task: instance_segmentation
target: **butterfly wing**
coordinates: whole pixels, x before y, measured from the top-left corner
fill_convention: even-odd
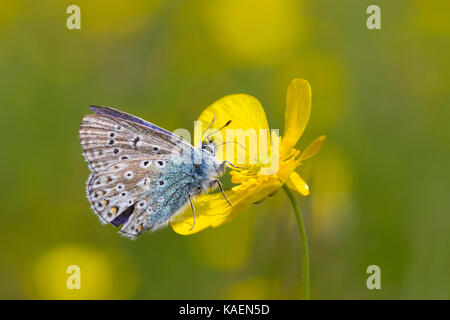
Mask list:
[[[94,211],[103,223],[111,223],[116,226],[124,224],[120,232],[133,238],[137,236],[147,229],[156,227],[163,223],[187,201],[187,197],[191,191],[189,187],[191,177],[184,172],[190,171],[188,161],[172,161],[187,156],[193,152],[193,147],[181,138],[169,132],[143,120],[111,108],[93,107],[96,114],[87,115],[83,118],[79,133],[82,147],[92,173],[87,183],[87,196],[92,205]],[[171,186],[170,181],[175,181],[176,186]],[[169,179],[170,174],[176,175]]]
[[[96,114],[87,115],[83,118],[79,133],[84,155],[89,164],[90,169],[94,172],[101,172],[115,162],[135,158],[141,158],[150,155],[188,154],[192,152],[193,148],[190,144],[178,136],[143,120],[111,108],[91,106]]]
[[[170,136],[177,138],[178,140],[182,140],[181,138],[168,131],[142,119],[124,112],[109,107],[105,107],[95,106],[91,105],[90,107],[92,111],[96,114],[100,115],[104,115],[113,117],[117,119],[121,119],[140,124],[147,127],[152,129],[152,131],[156,131],[164,134]]]
[[[172,216],[181,210],[187,203],[189,195],[197,190],[193,187],[195,179],[191,173],[192,165],[189,163],[180,163],[169,158],[164,160],[158,160],[154,163],[155,171],[160,173],[151,176],[156,179],[150,182],[146,198],[136,204],[135,211],[129,218],[120,231],[121,234],[134,238],[143,232],[148,229],[154,230],[166,224]],[[138,184],[142,186],[142,181]]]
[[[94,211],[103,223],[110,223],[116,226],[123,225],[120,231],[121,234],[134,238],[148,229],[155,229],[167,222],[172,215],[183,207],[192,191],[190,187],[193,180],[192,176],[184,170],[180,164],[174,164],[171,160],[157,155],[139,159],[132,159],[119,162],[103,172],[91,175],[87,185],[87,196],[92,205]]]

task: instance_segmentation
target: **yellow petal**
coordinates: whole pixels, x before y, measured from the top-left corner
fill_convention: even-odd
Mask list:
[[[270,139],[269,128],[264,110],[261,104],[255,97],[245,94],[235,94],[221,98],[205,109],[201,114],[198,120],[201,121],[202,129],[196,129],[194,133],[194,141],[197,146],[201,141],[202,132],[209,126],[215,116],[215,121],[211,129],[207,131],[204,137],[208,134],[215,131],[223,126],[230,120],[232,121],[226,128],[214,134],[215,142],[218,147],[217,156],[220,160],[227,160],[237,165],[245,163],[256,164],[258,159],[249,163],[249,157],[255,156],[257,159],[260,155],[259,150],[262,141],[265,145],[264,151],[269,152],[270,148]],[[225,142],[226,144],[220,145]],[[236,143],[231,142],[236,141]]]
[[[299,159],[301,161],[307,160],[308,159],[316,155],[320,150],[326,137],[327,136],[323,135],[314,140],[302,153]]]
[[[188,235],[196,233],[203,230],[208,227],[217,227],[231,220],[239,214],[247,210],[252,204],[260,202],[270,195],[274,193],[281,185],[277,178],[273,177],[268,181],[259,181],[245,187],[241,185],[237,188],[226,192],[227,197],[232,205],[232,207],[229,206],[221,193],[208,194],[197,197],[194,202],[196,221],[193,229],[193,213],[189,205],[182,213],[171,220],[170,224],[174,231],[183,235]]]
[[[195,201],[193,202],[195,210],[195,223],[194,225],[193,213],[190,206],[186,207],[180,215],[172,219],[170,223],[174,231],[180,234],[185,235],[193,234],[203,230],[222,220],[225,217],[231,213],[231,209],[223,198],[223,196],[218,194],[210,194],[197,197]]]
[[[293,148],[303,133],[309,121],[311,109],[311,88],[308,81],[301,79],[294,79],[290,84],[287,91],[286,101],[285,124],[285,130],[282,144],[287,149]]]
[[[286,183],[287,183],[288,187],[298,192],[302,195],[306,196],[310,194],[309,187],[303,179],[296,172],[292,172],[288,179]]]

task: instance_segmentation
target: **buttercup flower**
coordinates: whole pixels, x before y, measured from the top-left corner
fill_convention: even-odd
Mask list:
[[[273,194],[285,184],[290,188],[305,196],[309,194],[309,187],[295,170],[306,160],[318,153],[326,136],[321,136],[313,141],[303,152],[294,148],[304,131],[310,118],[311,104],[311,89],[308,81],[301,79],[294,79],[290,84],[287,91],[284,134],[282,138],[272,131],[270,143],[269,134],[269,128],[264,110],[260,102],[254,97],[244,94],[236,94],[223,97],[204,110],[199,117],[203,128],[208,127],[215,116],[215,121],[212,130],[221,128],[227,121],[233,120],[226,129],[243,130],[254,129],[258,137],[258,146],[245,142],[245,158],[246,162],[243,166],[236,162],[237,155],[228,152],[229,144],[233,149],[240,146],[226,140],[227,152],[222,152],[218,143],[218,157],[245,168],[231,168],[232,183],[236,184],[231,190],[224,192],[232,206],[230,206],[220,192],[204,195],[197,197],[194,203],[196,219],[194,224],[192,211],[190,207],[172,221],[171,225],[174,231],[180,234],[187,235],[198,232],[208,227],[217,227],[227,222],[240,213],[248,209],[252,204],[261,202],[267,197]],[[256,163],[249,161],[249,156],[254,152],[257,147],[259,152]],[[196,130],[194,139],[195,143],[201,141],[201,131]],[[263,146],[261,141],[265,141],[266,132],[268,141],[267,146]]]

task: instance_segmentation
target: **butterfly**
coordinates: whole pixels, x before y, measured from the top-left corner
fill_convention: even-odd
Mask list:
[[[231,206],[223,190],[219,177],[224,174],[227,166],[232,164],[227,161],[220,161],[216,156],[216,144],[207,136],[197,148],[180,137],[145,120],[109,107],[89,106],[95,114],[88,114],[83,117],[79,132],[79,136],[84,156],[91,172],[86,184],[86,194],[93,210],[103,224],[111,224],[117,227],[121,226],[119,233],[134,240],[146,230],[154,230],[167,224],[171,218],[182,211],[189,202],[194,216],[193,228],[195,224],[195,209],[192,201],[194,196],[218,186],[229,205]],[[228,121],[219,131],[232,121]],[[214,123],[215,117],[208,128]]]

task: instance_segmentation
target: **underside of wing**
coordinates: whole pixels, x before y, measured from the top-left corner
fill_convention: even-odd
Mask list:
[[[146,230],[154,230],[163,226],[178,212],[187,204],[189,196],[194,191],[193,184],[194,180],[188,171],[184,170],[182,165],[178,164],[174,164],[169,161],[166,165],[167,166],[156,182],[149,191],[145,204],[146,207],[144,211],[135,213],[131,216],[126,224],[121,228],[120,233],[128,237],[135,238]]]
[[[108,107],[91,105],[90,107],[92,111],[96,114],[100,115],[104,115],[124,120],[142,125],[147,127],[154,131],[170,136],[175,139],[182,140],[182,138],[166,130],[147,121],[127,113]]]
[[[101,173],[93,173],[87,183],[87,196],[95,213],[103,223],[110,223],[117,227],[122,225],[120,233],[134,239],[147,229],[155,229],[167,222],[187,201],[189,195],[192,190],[192,179],[191,175],[180,170],[180,165],[174,165],[171,161],[160,156],[146,157],[147,158],[127,160],[111,166]]]
[[[155,162],[155,157],[145,157],[147,158],[126,160],[108,167],[104,172],[98,173],[93,173],[88,179],[86,188],[87,196],[91,204],[94,211],[103,223],[112,223],[117,226],[120,219],[114,223],[112,222],[127,210],[138,211],[141,206],[135,206],[140,202],[145,200],[160,175]],[[131,210],[130,207],[136,207]]]
[[[141,158],[150,155],[188,154],[193,148],[191,145],[176,135],[171,135],[161,131],[125,119],[113,117],[109,115],[93,114],[84,116],[79,132],[80,139],[84,155],[92,172],[99,172],[118,161],[136,158]]]
[[[83,118],[79,133],[84,156],[88,162],[92,173],[87,182],[86,190],[88,198],[94,211],[103,224],[109,223],[117,227],[121,227],[120,233],[131,238],[135,238],[147,229],[154,229],[164,224],[177,211],[185,204],[192,189],[192,182],[190,158],[194,148],[188,143],[179,137],[167,131],[141,119],[114,109],[103,107],[91,107],[95,114],[87,115]]]

